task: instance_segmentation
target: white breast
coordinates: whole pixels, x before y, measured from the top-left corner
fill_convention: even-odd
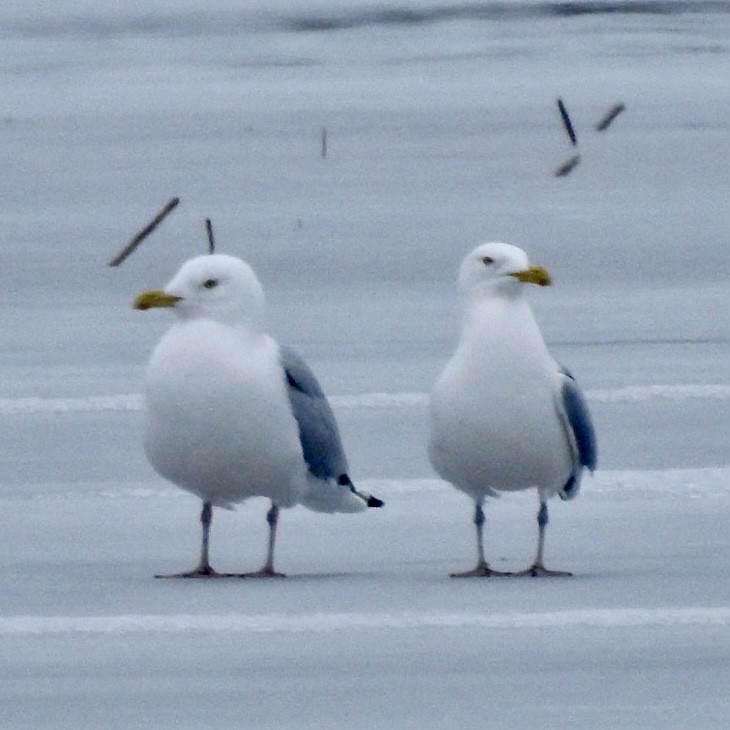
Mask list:
[[[289,407],[285,383],[278,360],[278,349],[271,339],[264,335],[248,336],[237,329],[206,320],[192,320],[175,325],[163,338],[153,353],[148,369],[146,384],[145,450],[152,465],[159,473],[179,486],[214,503],[236,502],[251,496],[267,496],[282,506],[290,506],[298,501],[305,486],[305,468],[296,423]]]
[[[514,490],[537,487],[551,493],[560,488],[570,473],[571,457],[568,443],[556,410],[554,396],[558,368],[547,350],[528,306],[519,300],[490,302],[473,312],[465,325],[460,345],[434,388],[431,404],[432,429],[429,453],[433,466],[441,476],[477,499],[493,490]]]

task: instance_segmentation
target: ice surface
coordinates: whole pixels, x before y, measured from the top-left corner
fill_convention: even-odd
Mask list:
[[[16,728],[422,728],[491,727],[722,728],[730,714],[730,531],[728,184],[730,4],[722,2],[567,3],[307,0],[299,3],[150,0],[142,7],[84,0],[68,3],[5,1],[0,9],[1,302],[0,319],[0,725]],[[356,516],[322,516],[297,508],[282,513],[278,552],[286,581],[154,581],[153,573],[191,568],[198,550],[198,503],[158,479],[141,453],[140,393],[145,361],[169,319],[130,309],[136,292],[166,282],[183,259],[206,250],[203,219],[212,217],[220,250],[247,257],[265,284],[272,332],[304,353],[333,400],[356,482],[386,500],[386,508]],[[456,267],[467,250],[489,238],[522,245],[554,274],[555,285],[530,297],[555,356],[575,373],[588,396],[599,434],[599,469],[575,502],[551,504],[547,565],[574,570],[573,580],[452,581],[447,573],[470,566],[475,551],[469,500],[435,478],[426,461],[427,393],[457,340]],[[497,566],[520,569],[533,559],[536,495],[506,495],[488,505],[487,552]],[[233,512],[215,511],[212,562],[222,570],[256,569],[264,556],[266,502],[255,500]],[[105,263],[175,194],[182,205],[122,267],[110,270]],[[577,130],[582,162],[569,177],[556,180],[551,172],[572,153],[554,104],[562,96]],[[628,108],[604,134],[591,127],[618,99]],[[321,159],[321,128],[328,131],[328,158]]]

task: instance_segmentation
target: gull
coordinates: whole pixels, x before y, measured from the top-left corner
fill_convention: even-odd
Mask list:
[[[135,309],[170,308],[178,318],[153,350],[147,369],[145,387],[144,446],[148,460],[160,475],[201,499],[202,538],[199,564],[192,571],[159,577],[282,576],[274,570],[274,546],[280,509],[300,504],[320,512],[354,512],[383,505],[381,500],[357,490],[348,475],[348,466],[335,418],[320,385],[303,359],[293,349],[279,345],[264,329],[265,302],[262,286],[250,266],[239,258],[214,253],[187,260],[164,289],[143,292],[134,300]],[[270,499],[267,557],[263,567],[255,573],[217,573],[209,563],[209,541],[213,506],[228,508],[256,495]]]
[[[474,520],[477,540],[477,563],[474,569],[453,576],[485,576],[505,574],[491,568],[485,558],[483,535],[485,499],[503,492],[535,488],[539,497],[537,554],[532,565],[520,574],[535,576],[571,575],[570,573],[545,569],[543,561],[545,530],[549,520],[547,500],[557,494],[565,500],[577,496],[583,470],[595,470],[597,453],[595,432],[585,400],[573,376],[551,357],[529,305],[522,296],[525,284],[548,285],[551,277],[546,269],[531,265],[523,249],[504,243],[483,243],[466,256],[461,265],[458,280],[463,312],[460,342],[436,383],[431,394],[429,456],[436,473],[475,500]]]

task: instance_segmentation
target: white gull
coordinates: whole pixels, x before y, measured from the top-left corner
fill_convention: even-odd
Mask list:
[[[463,308],[461,337],[457,349],[434,386],[431,401],[430,461],[440,476],[470,496],[475,502],[474,520],[477,533],[477,566],[458,576],[484,576],[500,574],[488,565],[483,545],[484,500],[501,492],[536,488],[539,496],[537,553],[534,562],[523,574],[533,575],[567,575],[563,572],[545,569],[543,562],[545,529],[548,522],[547,500],[556,494],[567,500],[577,495],[584,467],[593,470],[596,465],[596,438],[586,403],[573,377],[551,357],[530,307],[521,294],[525,284],[548,285],[551,277],[543,267],[531,266],[524,251],[505,243],[488,243],[478,246],[462,262],[458,282]]]
[[[334,415],[316,379],[302,358],[289,348],[279,346],[264,330],[264,291],[250,266],[238,258],[214,253],[188,260],[164,289],[144,292],[136,298],[134,307],[144,310],[156,307],[172,308],[179,319],[160,340],[151,357],[146,374],[144,444],[148,459],[158,473],[181,488],[199,496],[203,502],[201,558],[196,569],[173,577],[205,577],[222,575],[210,568],[209,537],[213,506],[227,507],[255,496],[270,498],[268,551],[264,567],[255,573],[223,574],[243,576],[274,576],[274,546],[279,509],[300,504],[321,512],[352,512],[383,505],[378,499],[357,491],[348,476],[348,467]]]

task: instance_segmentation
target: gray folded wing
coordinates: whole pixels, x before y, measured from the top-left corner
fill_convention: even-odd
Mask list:
[[[559,415],[565,427],[573,457],[573,469],[569,478],[559,493],[562,499],[571,499],[577,495],[580,485],[580,479],[583,467],[593,471],[597,464],[597,441],[595,431],[588,407],[582,392],[570,372],[565,369],[561,369],[560,390],[557,406]]]
[[[316,378],[303,359],[291,348],[283,346],[280,349],[280,358],[286,377],[291,408],[298,425],[304,458],[312,475],[320,479],[339,479],[347,474],[348,466],[337,424],[331,408]]]

